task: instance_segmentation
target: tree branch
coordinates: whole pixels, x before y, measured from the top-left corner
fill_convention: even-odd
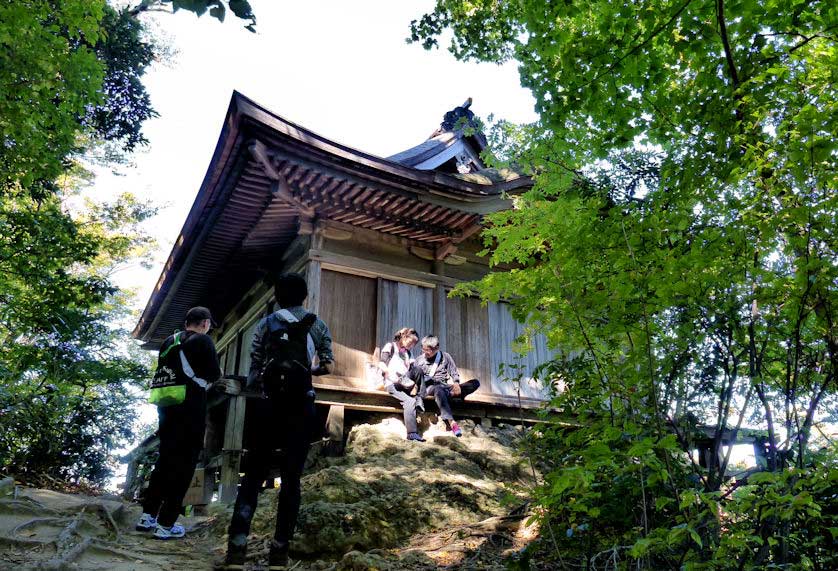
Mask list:
[[[693,0],[687,0],[668,20],[653,31],[649,36],[640,43],[636,45],[629,50],[592,79],[577,87],[577,89],[584,89],[604,76],[611,73],[620,63],[638,51],[645,46],[667,28],[679,17]]]

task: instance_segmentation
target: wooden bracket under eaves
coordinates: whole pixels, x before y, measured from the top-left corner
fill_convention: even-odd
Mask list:
[[[261,141],[255,140],[250,143],[248,148],[255,159],[257,160],[267,176],[271,181],[271,193],[274,199],[287,203],[297,211],[301,219],[301,226],[309,226],[315,215],[315,211],[313,207],[307,205],[297,198],[293,194],[284,175],[275,167],[270,158],[266,147]]]
[[[443,260],[447,257],[456,253],[458,249],[458,245],[482,230],[482,217],[478,217],[475,221],[456,236],[438,246],[434,253],[435,260]]]

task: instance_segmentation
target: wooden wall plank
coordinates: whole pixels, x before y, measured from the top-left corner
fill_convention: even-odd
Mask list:
[[[447,346],[448,334],[446,310],[447,302],[447,289],[441,284],[438,283],[433,293],[433,330],[438,337],[442,346]]]
[[[321,265],[319,261],[313,260],[308,262],[306,270],[306,278],[308,290],[308,297],[305,305],[308,310],[316,314],[319,313],[321,290]]]
[[[532,378],[532,373],[536,367],[552,358],[552,353],[547,347],[546,340],[543,335],[537,335],[530,340],[531,351],[525,355],[516,354],[513,350],[513,344],[516,338],[524,334],[524,326],[515,320],[509,310],[508,304],[502,303],[490,303],[489,307],[490,345],[490,361],[492,370],[495,374],[492,385],[492,390],[494,394],[513,396],[517,394],[515,383],[505,382],[497,375],[501,363],[508,365],[513,364],[522,366],[521,396],[533,398],[546,398],[547,394],[543,386]],[[515,375],[514,371],[510,369],[505,376],[511,377]]]
[[[483,307],[478,299],[472,298],[455,298],[446,300],[446,331],[447,343],[442,349],[450,353],[458,367],[463,381],[473,378],[477,378],[482,382],[477,394],[492,394],[493,390],[492,371],[490,367],[489,324],[487,309]]]
[[[234,337],[232,342],[228,344],[226,351],[226,360],[225,365],[223,370],[225,374],[237,374],[235,366],[236,362],[238,358],[237,353],[237,344]]]
[[[375,279],[322,269],[320,291],[320,316],[329,327],[332,335],[335,363],[333,374],[339,376],[363,379],[365,375],[365,365],[375,349],[377,288]]]
[[[253,322],[246,326],[242,333],[241,344],[241,353],[239,359],[239,365],[237,374],[242,375],[248,375],[250,369],[252,344],[256,327],[262,317],[260,314]]]
[[[246,404],[246,397],[242,395],[232,397],[229,401],[225,428],[223,450],[223,463],[221,468],[220,485],[220,502],[227,504],[234,502],[239,478],[243,441]]]
[[[402,327],[411,327],[417,330],[420,337],[433,333],[432,327],[433,321],[433,289],[384,279],[379,279],[378,310],[378,332],[377,341],[379,347],[392,340],[394,332]],[[418,355],[418,349],[413,350],[414,355]]]

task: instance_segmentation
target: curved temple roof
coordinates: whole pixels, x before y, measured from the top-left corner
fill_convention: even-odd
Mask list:
[[[310,233],[315,221],[325,219],[399,236],[431,249],[442,250],[474,235],[484,214],[510,207],[506,194],[519,192],[531,186],[531,180],[517,173],[485,169],[479,155],[487,143],[481,133],[469,127],[473,118],[468,102],[448,113],[440,128],[424,143],[388,158],[377,157],[329,140],[274,114],[234,91],[210,165],[192,207],[133,334],[153,348],[181,324],[187,308],[203,304],[222,317],[281,255],[298,233]]]

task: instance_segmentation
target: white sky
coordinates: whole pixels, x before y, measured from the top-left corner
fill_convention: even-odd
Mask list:
[[[135,156],[136,167],[122,169],[119,176],[101,169],[91,192],[101,199],[125,190],[166,208],[148,227],[160,244],[153,271],[131,268],[117,276],[118,285],[137,289],[136,308],[143,308],[191,206],[210,161],[233,89],[280,115],[330,139],[376,155],[387,156],[421,143],[439,125],[444,113],[473,96],[472,110],[485,119],[489,114],[516,122],[535,121],[532,96],[521,87],[515,65],[459,63],[444,49],[431,51],[406,43],[410,21],[433,9],[433,1],[368,1],[346,2],[314,0],[303,2],[251,0],[258,22],[256,35],[245,30],[241,21],[231,16],[222,24],[206,15],[200,19],[190,12],[150,15],[175,53],[172,60],[154,66],[144,80],[159,117],[145,123],[144,131],[150,146]]]

